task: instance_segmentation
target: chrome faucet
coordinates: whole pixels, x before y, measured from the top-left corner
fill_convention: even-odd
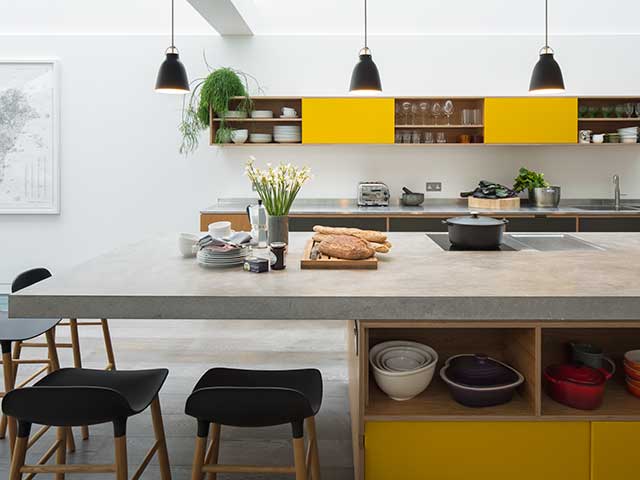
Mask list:
[[[620,190],[620,183],[619,174],[618,176],[617,174],[613,176],[614,192],[614,206],[616,210],[620,210],[621,207],[621,203],[620,199],[621,195]]]

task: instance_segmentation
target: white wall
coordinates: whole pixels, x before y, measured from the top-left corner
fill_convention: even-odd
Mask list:
[[[207,146],[205,132],[199,152],[185,159],[178,154],[179,136],[176,129],[182,104],[179,98],[155,94],[152,88],[167,40],[165,36],[29,36],[1,36],[0,58],[59,57],[61,65],[62,127],[62,212],[60,216],[0,216],[0,283],[9,281],[20,269],[42,264],[58,271],[119,245],[157,233],[197,229],[199,209],[222,197],[251,195],[250,187],[242,173],[247,156],[254,153],[262,163],[282,161],[311,165],[315,178],[301,193],[307,197],[353,196],[357,180],[382,179],[397,193],[403,184],[419,190],[426,179],[444,182],[441,197],[452,197],[484,178],[508,183],[521,165],[542,170],[551,181],[562,186],[565,198],[611,196],[610,176],[621,174],[623,191],[640,199],[640,166],[637,149],[561,147],[400,148],[370,146],[220,149]],[[370,43],[388,95],[525,95],[531,69],[537,58],[539,37],[374,37]],[[258,37],[239,39],[200,37],[179,37],[177,43],[192,79],[206,74],[202,58],[204,50],[211,65],[232,65],[256,76],[268,95],[344,95],[360,44],[359,37]],[[553,40],[570,94],[639,95],[640,62],[636,62],[639,40],[638,36],[590,37],[568,36]]]

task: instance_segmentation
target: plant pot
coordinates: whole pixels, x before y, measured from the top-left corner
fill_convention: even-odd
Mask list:
[[[288,215],[281,216],[268,216],[268,235],[269,243],[278,242],[282,242],[288,245],[289,241],[289,228]]]
[[[533,206],[541,208],[557,208],[559,204],[561,191],[560,187],[554,186],[538,188],[529,189],[529,201]]]

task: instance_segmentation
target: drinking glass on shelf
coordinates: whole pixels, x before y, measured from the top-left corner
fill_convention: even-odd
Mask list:
[[[436,102],[434,102],[431,109],[432,116],[434,117],[434,125],[438,125],[438,118],[442,113],[442,107],[440,103]]]
[[[442,143],[446,143],[447,142],[445,132],[437,132],[436,138],[436,142],[440,144]]]
[[[473,110],[469,109],[463,109],[462,112],[462,124],[464,125],[468,125],[472,124],[473,118]]]
[[[636,103],[635,108],[635,116],[640,118],[640,103]]]
[[[421,136],[419,132],[417,131],[413,131],[412,134],[411,139],[412,143],[421,143]]]
[[[424,135],[424,143],[430,144],[434,143],[433,133],[431,132],[425,132]]]
[[[579,112],[579,116],[580,118],[584,118],[587,117],[588,107],[589,106],[584,105],[580,105],[578,110]]]
[[[430,106],[428,102],[421,102],[419,106],[422,113],[422,124],[425,125],[427,124],[427,113],[429,109],[429,105]]]
[[[445,114],[447,118],[447,125],[450,125],[450,118],[452,115],[454,110],[454,106],[452,101],[450,100],[446,100],[448,101],[445,101],[443,109]]]
[[[624,114],[625,110],[625,108],[623,104],[619,104],[615,106],[615,113],[617,118],[622,118]]]
[[[402,142],[402,132],[400,131],[396,131],[395,134],[395,138],[394,142],[397,144],[403,143]]]
[[[398,103],[396,103],[395,106],[395,120],[396,126],[398,123],[399,125],[401,121],[400,116],[401,118],[401,105]]]
[[[630,118],[633,116],[634,110],[634,105],[631,103],[625,103],[624,106],[625,113],[628,118]]]
[[[482,123],[482,113],[481,109],[474,109],[473,112],[473,124],[476,125],[481,125]]]
[[[412,120],[412,124],[415,125],[416,125],[416,114],[418,111],[418,105],[414,103],[414,104],[411,105]]]
[[[402,107],[404,114],[404,123],[405,125],[409,124],[409,113],[411,109],[411,103],[409,102],[404,102],[402,103]]]
[[[588,109],[588,117],[590,118],[594,118],[598,117],[600,109],[599,107],[595,106],[589,106]],[[603,117],[607,118],[611,112],[612,114],[613,112],[613,106],[609,105],[606,105],[602,107],[602,113]]]
[[[402,139],[402,143],[411,143],[412,138],[411,131],[403,131]]]

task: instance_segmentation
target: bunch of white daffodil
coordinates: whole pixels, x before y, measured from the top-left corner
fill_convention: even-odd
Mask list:
[[[310,179],[310,169],[306,167],[299,168],[290,164],[280,164],[274,168],[269,162],[264,170],[258,168],[254,165],[255,157],[251,156],[246,165],[245,172],[254,186],[267,211],[270,216],[279,216],[288,215],[291,206],[302,186],[306,181]]]

